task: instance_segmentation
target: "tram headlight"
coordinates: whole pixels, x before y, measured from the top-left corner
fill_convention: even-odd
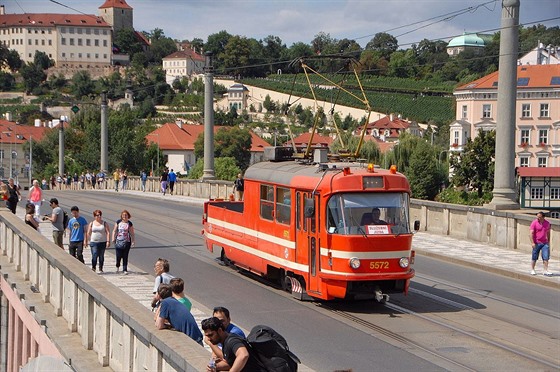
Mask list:
[[[354,269],[358,269],[360,267],[361,263],[359,259],[355,257],[354,257],[349,260],[349,266]]]
[[[409,259],[406,257],[404,257],[400,259],[399,262],[400,267],[404,268],[408,268],[409,266]]]

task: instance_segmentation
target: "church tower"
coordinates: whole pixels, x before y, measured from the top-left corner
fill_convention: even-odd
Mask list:
[[[106,0],[104,4],[99,7],[99,15],[102,19],[113,27],[113,33],[126,28],[133,29],[133,8],[127,4],[126,0]]]

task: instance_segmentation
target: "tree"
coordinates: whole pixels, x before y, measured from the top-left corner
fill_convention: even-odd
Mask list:
[[[243,71],[243,66],[247,66],[249,63],[251,50],[249,41],[246,37],[236,36],[232,36],[228,41],[223,52],[220,57],[223,63],[223,67],[227,69],[231,74],[240,75]]]
[[[29,93],[40,86],[43,81],[45,81],[47,76],[44,71],[33,63],[27,63],[21,70],[21,75],[24,81],[24,85],[27,93]]]
[[[114,44],[117,49],[117,53],[122,53],[129,54],[132,59],[135,54],[143,52],[143,48],[142,44],[136,35],[134,30],[130,28],[125,28],[117,31],[114,37]]]
[[[87,70],[80,70],[73,75],[72,82],[72,92],[77,99],[82,99],[83,96],[88,97],[94,93],[95,85],[91,77],[91,76]]]
[[[10,91],[15,85],[15,78],[9,73],[2,71],[0,71],[0,90],[3,91]]]
[[[311,43],[314,52],[318,55],[324,54],[328,54],[332,50],[334,46],[336,41],[331,37],[329,33],[326,33],[321,31],[315,36]]]
[[[278,36],[268,35],[262,42],[266,61],[270,64],[269,68],[271,73],[274,72],[274,66],[272,63],[280,60],[283,52],[286,48],[286,45],[282,43],[282,40]]]
[[[365,49],[367,50],[380,51],[384,58],[389,59],[390,55],[398,49],[398,43],[397,39],[393,36],[387,33],[382,32],[376,34],[367,44]]]
[[[215,59],[214,67],[218,70],[223,67],[223,63],[220,56],[224,53],[227,44],[232,36],[231,34],[224,30],[219,32],[208,36],[207,41],[204,45],[204,50],[207,52],[212,52]]]
[[[54,66],[55,62],[50,58],[48,56],[45,52],[40,51],[36,51],[34,57],[34,64],[39,68],[43,70],[45,70],[53,66]]]
[[[438,166],[438,160],[433,147],[423,140],[418,144],[410,159],[410,164],[406,173],[409,181],[413,197],[420,199],[434,200],[440,189],[441,184],[445,181],[445,176],[442,171]]]
[[[215,158],[214,167],[215,177],[220,180],[227,180],[232,181],[236,179],[237,174],[241,173],[240,168],[236,164],[235,159],[230,157],[223,157],[219,158]],[[188,174],[188,179],[198,179],[203,176],[204,162],[204,158],[199,158],[194,166],[190,170]]]
[[[473,140],[469,139],[462,152],[457,155],[453,154],[450,158],[450,165],[453,170],[453,174],[452,181],[455,186],[466,186],[476,188],[479,197],[482,197],[485,191],[489,191],[493,190],[495,146],[495,131],[486,131],[480,130],[477,137]]]
[[[215,145],[214,152],[216,158],[223,157],[231,157],[235,159],[237,165],[240,169],[245,170],[249,166],[251,155],[250,151],[252,142],[252,138],[250,133],[248,130],[235,127],[227,128],[223,127],[218,130],[215,135],[214,138]],[[201,134],[195,142],[195,156],[199,158],[204,156],[204,134]]]

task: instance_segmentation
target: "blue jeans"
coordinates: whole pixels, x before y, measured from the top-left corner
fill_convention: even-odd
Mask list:
[[[539,257],[539,252],[541,252],[543,262],[544,261],[548,261],[549,259],[550,251],[548,243],[537,243],[533,249],[532,252],[532,261],[537,261]]]
[[[104,260],[104,256],[107,245],[107,242],[90,242],[90,246],[92,254],[92,268],[96,270],[97,263],[99,259],[99,269],[103,271]]]

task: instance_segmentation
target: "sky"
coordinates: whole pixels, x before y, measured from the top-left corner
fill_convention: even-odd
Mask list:
[[[166,36],[181,40],[199,38],[205,41],[209,35],[225,30],[229,33],[259,40],[271,35],[279,37],[288,47],[297,42],[310,43],[319,32],[324,32],[336,39],[354,39],[363,47],[379,32],[387,32],[396,37],[402,49],[425,39],[440,39],[446,41],[465,32],[480,32],[495,33],[500,26],[501,14],[501,0],[478,0],[302,0],[125,0],[134,10],[134,26],[137,31],[150,31],[156,28],[162,29]],[[58,4],[49,0],[0,0],[6,7],[6,13],[77,13],[62,4],[87,14],[98,14],[98,8],[105,0],[57,0]],[[560,0],[520,0],[520,23],[530,25],[536,22],[551,27],[560,25]]]

